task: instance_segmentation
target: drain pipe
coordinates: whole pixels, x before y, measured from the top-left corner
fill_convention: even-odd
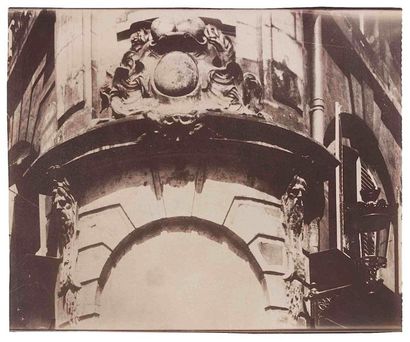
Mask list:
[[[325,127],[324,126],[324,111],[323,88],[323,81],[322,48],[322,17],[319,13],[314,19],[313,32],[313,40],[311,65],[312,75],[312,98],[310,106],[311,124],[311,134],[313,138],[320,143],[323,144]]]

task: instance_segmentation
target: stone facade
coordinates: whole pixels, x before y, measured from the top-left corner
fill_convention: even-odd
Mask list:
[[[218,11],[214,10],[63,10],[10,11],[10,35],[8,88],[9,168],[11,183],[17,187],[17,198],[25,198],[36,206],[33,216],[24,220],[20,215],[28,204],[14,200],[11,240],[11,288],[24,284],[11,301],[11,328],[166,330],[275,330],[367,327],[399,329],[397,299],[401,293],[400,277],[401,109],[400,71],[397,66],[396,31],[376,37],[384,47],[374,56],[374,46],[358,45],[357,40],[367,41],[367,32],[346,29],[347,22],[356,27],[354,11],[342,13],[345,21],[319,11],[287,10]],[[355,197],[364,181],[354,176],[357,185],[350,183],[351,164],[339,152],[341,147],[358,152],[355,160],[369,166],[372,180],[387,203],[395,208],[387,248],[387,262],[377,275],[385,281],[381,292],[389,295],[360,304],[364,319],[353,316],[358,309],[337,302],[352,302],[365,285],[352,283],[328,295],[311,278],[312,259],[322,252],[339,248],[352,263],[358,262],[355,235],[349,231],[349,205],[360,200]],[[35,312],[31,299],[37,291],[29,279],[47,279],[47,292],[52,298],[47,311]],[[372,324],[371,310],[386,303],[396,315]],[[377,13],[365,12],[364,19],[379,20]],[[311,133],[323,125],[322,139]],[[335,45],[351,49],[349,57]],[[342,134],[338,137],[334,127],[340,122]],[[29,64],[30,50],[36,45],[36,51]],[[334,112],[338,101],[344,113]]]

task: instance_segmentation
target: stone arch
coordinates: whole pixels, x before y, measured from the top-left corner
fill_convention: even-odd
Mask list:
[[[99,318],[101,306],[101,299],[106,285],[109,280],[112,270],[121,263],[122,258],[136,245],[141,245],[150,240],[161,235],[161,233],[184,232],[184,233],[195,232],[199,235],[214,241],[227,248],[247,263],[255,276],[261,287],[261,293],[264,298],[264,307],[260,309],[266,312],[266,319],[273,323],[269,328],[277,327],[278,323],[278,317],[286,313],[286,308],[276,308],[271,306],[269,302],[269,291],[267,288],[270,281],[265,278],[273,275],[264,271],[260,264],[260,260],[255,254],[255,248],[250,248],[249,243],[247,243],[230,228],[211,221],[191,216],[189,217],[180,216],[178,217],[164,218],[152,221],[132,231],[121,240],[113,250],[106,260],[99,277],[98,283],[95,293],[94,299],[96,310],[94,315],[80,317],[80,321],[94,317],[97,323]],[[275,275],[280,282],[284,284],[280,274]],[[83,328],[81,321],[79,326]],[[274,313],[275,309],[280,312]]]
[[[103,268],[111,254],[115,254],[121,241],[140,230],[159,223],[179,218],[210,222],[218,227],[222,226],[240,239],[242,248],[250,251],[262,270],[266,285],[267,303],[265,309],[275,322],[287,315],[288,305],[283,276],[287,273],[288,263],[282,226],[281,201],[272,194],[271,188],[281,182],[274,182],[274,178],[251,176],[236,164],[230,166],[225,157],[222,174],[219,162],[215,165],[207,163],[205,167],[197,162],[183,170],[174,167],[170,160],[170,166],[160,164],[156,165],[157,172],[146,168],[140,169],[124,167],[124,173],[109,174],[94,185],[87,184],[87,190],[83,199],[79,201],[79,253],[76,271],[81,287],[78,312],[80,330],[82,321],[99,315],[95,295],[99,286]],[[182,182],[186,174],[188,181]],[[183,178],[179,175],[184,170]],[[104,186],[109,183],[115,186]],[[287,328],[284,323],[281,328]],[[62,327],[64,323],[56,325]]]
[[[116,266],[121,259],[130,249],[133,245],[142,243],[161,234],[161,232],[166,231],[171,232],[175,231],[186,232],[195,231],[219,242],[227,242],[228,247],[241,258],[248,260],[251,267],[256,276],[264,287],[264,275],[262,269],[246,243],[243,239],[230,229],[225,226],[217,224],[211,221],[195,217],[182,217],[163,218],[153,221],[146,224],[133,231],[125,237],[122,240],[113,251],[107,260],[101,272],[97,296],[102,292],[111,272],[112,268]]]

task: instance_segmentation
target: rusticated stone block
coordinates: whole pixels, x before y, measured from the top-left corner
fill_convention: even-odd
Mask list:
[[[224,225],[236,232],[244,241],[248,243],[258,234],[264,234],[276,236],[280,236],[281,226],[281,213],[278,204],[266,202],[251,198],[242,198],[238,197],[233,200],[232,204],[225,220]]]
[[[268,304],[267,305],[266,310],[278,310],[287,311],[288,307],[287,306],[286,289],[286,285],[283,277],[279,275],[265,274],[265,278]]]
[[[118,243],[134,229],[134,227],[130,221],[121,205],[117,204],[109,207],[103,207],[92,212],[84,213],[80,220],[80,227],[79,248],[85,248],[91,245],[102,243],[104,244],[112,250],[116,247]]]
[[[263,271],[263,272],[268,273],[280,275],[284,275],[287,261],[286,254],[285,246],[283,240],[272,239],[272,237],[266,236],[258,236],[248,245],[251,251],[255,257]]]
[[[83,250],[80,250],[79,252],[76,270],[76,274],[78,281],[82,283],[90,280],[99,278],[102,269],[111,252],[112,251],[103,244],[99,244]]]

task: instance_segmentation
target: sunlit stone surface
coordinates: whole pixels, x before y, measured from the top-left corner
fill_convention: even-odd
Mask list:
[[[273,328],[273,322],[265,311],[266,300],[261,286],[247,261],[240,258],[224,245],[196,233],[171,232],[162,234],[139,245],[135,245],[121,260],[112,273],[102,294],[101,305],[101,315],[98,325],[105,329],[254,329]]]

